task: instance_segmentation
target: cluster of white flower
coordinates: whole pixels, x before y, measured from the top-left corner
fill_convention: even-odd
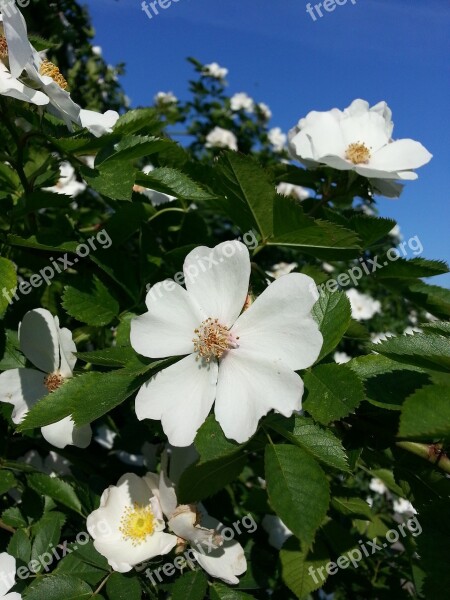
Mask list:
[[[40,106],[45,106],[49,112],[63,120],[71,130],[73,122],[81,127],[86,128],[97,137],[111,131],[119,116],[116,111],[108,111],[103,114],[94,111],[83,109],[73,101],[67,89],[68,84],[56,65],[41,56],[29,42],[25,20],[16,6],[11,6],[9,10],[5,10],[0,16],[0,94]]]
[[[208,148],[218,147],[216,148],[228,148],[237,152],[238,148],[238,141],[236,135],[232,132],[223,128],[216,126],[206,137],[206,142],[205,146]]]
[[[375,314],[381,312],[381,303],[377,300],[375,300],[368,295],[358,292],[355,288],[351,288],[345,292],[351,304],[352,316],[353,318],[358,321],[371,319]]]
[[[228,69],[222,67],[216,62],[211,63],[203,66],[203,74],[210,77],[220,80],[222,80],[226,77],[228,73]]]
[[[254,112],[255,106],[254,100],[250,97],[244,92],[240,92],[233,95],[230,100],[230,107],[233,112],[237,112],[242,110],[246,112],[250,113]]]
[[[178,102],[178,98],[171,92],[164,92],[160,91],[154,96],[154,100],[155,104],[164,106],[165,105],[170,105],[175,104]]]

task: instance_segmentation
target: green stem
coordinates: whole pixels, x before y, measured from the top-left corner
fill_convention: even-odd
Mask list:
[[[403,441],[405,442],[397,442],[396,445],[401,448],[424,459],[429,462],[437,466],[445,472],[450,474],[450,459],[443,451],[441,446],[436,444],[424,444],[413,442]]]
[[[183,213],[187,212],[183,209],[179,208],[167,208],[159,211],[155,214],[150,217],[147,222],[149,222],[153,220],[159,216],[165,213],[170,212],[179,212]]]

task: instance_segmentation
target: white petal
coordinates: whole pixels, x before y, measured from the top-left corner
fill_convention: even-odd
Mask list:
[[[278,516],[274,515],[270,515],[266,514],[262,521],[262,525],[265,530],[269,535],[268,543],[280,551],[284,543],[289,537],[293,535],[292,533],[281,520]]]
[[[231,331],[232,337],[239,337],[238,344],[241,349],[271,360],[279,360],[285,365],[294,370],[304,369],[312,365],[319,355],[323,343],[323,339],[318,327],[311,315],[311,310],[317,299],[317,288],[312,278],[300,273],[293,273],[282,276],[272,283],[240,317]]]
[[[345,142],[347,148],[351,143],[363,143],[370,148],[372,154],[376,152],[382,147],[388,143],[390,138],[387,133],[385,121],[383,117],[376,112],[367,111],[349,118],[342,119],[341,123],[341,127]]]
[[[130,338],[132,347],[141,355],[153,358],[159,358],[189,354],[193,352],[194,348],[193,340],[194,336],[194,331],[204,319],[202,314],[192,301],[185,289],[171,280],[167,280],[154,285],[147,294],[146,301],[148,312],[132,320]]]
[[[80,112],[80,123],[83,128],[87,128],[95,137],[100,137],[106,133],[111,132],[120,115],[115,111],[109,110],[104,113],[99,113],[91,110],[81,109]]]
[[[173,446],[188,446],[193,443],[198,428],[202,425],[209,413],[215,397],[218,369],[217,363],[213,360],[207,365],[202,361],[196,361],[196,355],[189,355],[175,364],[158,373],[142,386],[136,398],[136,414],[139,420],[147,418],[161,420],[164,431]]]
[[[182,505],[177,508],[174,515],[169,519],[168,524],[170,530],[178,537],[188,542],[195,548],[199,546],[211,549],[220,547],[224,540],[218,535],[214,528],[207,528],[196,524],[197,518],[197,511],[193,509],[192,505]]]
[[[22,596],[19,593],[15,592],[10,592],[12,593],[8,593],[6,596],[2,597],[2,600],[22,600]]]
[[[199,564],[208,574],[229,584],[235,584],[239,583],[238,576],[243,574],[247,568],[247,562],[242,547],[235,539],[225,540],[221,547],[210,552],[200,552],[194,550],[194,554]],[[216,529],[220,532],[223,526],[220,522],[212,517],[208,516],[202,519],[201,524],[203,526]]]
[[[56,447],[61,449],[69,445],[73,445],[82,448],[86,448],[91,441],[92,433],[90,426],[76,427],[71,417],[69,416],[53,424],[42,427],[41,432],[44,438],[50,443]]]
[[[36,105],[45,105],[49,103],[49,98],[41,92],[28,87],[13,77],[5,66],[0,61],[0,95],[11,97],[20,100],[32,103]]]
[[[239,443],[244,443],[256,432],[259,420],[271,410],[275,409],[284,416],[289,417],[293,412],[301,409],[301,401],[304,387],[301,378],[295,372],[283,365],[280,361],[257,358],[252,353],[240,349],[229,351],[220,362],[215,411],[216,418],[220,424],[227,438],[231,438]]]
[[[339,170],[354,170],[355,166],[352,162],[345,159],[340,156],[327,155],[320,158],[320,162],[332,168]]]
[[[335,112],[318,112],[312,111],[307,117],[300,133],[291,140],[291,144],[296,148],[302,136],[307,135],[310,139],[313,155],[311,158],[320,161],[322,157],[330,155],[343,156],[345,149],[345,145],[340,126],[339,120]]]
[[[427,163],[431,160],[432,156],[424,146],[418,142],[410,139],[398,140],[386,145],[373,155],[368,166],[374,169],[381,169],[389,171],[409,171],[420,167]]]
[[[25,67],[32,59],[33,50],[28,40],[27,29],[25,19],[15,5],[8,10],[3,10],[2,15],[3,18],[4,32],[8,45],[8,56],[11,73],[13,77],[19,77]]]
[[[58,329],[53,316],[47,309],[35,309],[26,313],[20,325],[19,332],[20,346],[21,350],[25,355],[37,368],[46,373],[53,373],[59,370],[60,362],[59,338]]]
[[[72,377],[74,368],[77,361],[75,354],[77,350],[76,346],[73,340],[72,332],[66,328],[59,328],[59,321],[57,317],[55,317],[55,323],[57,327],[60,349],[60,365],[59,372],[64,378],[68,378]]]
[[[0,554],[0,598],[3,598],[6,593],[12,588],[15,582],[16,566],[16,561],[14,557],[5,552]]]
[[[228,241],[220,244],[212,249],[204,246],[198,247],[187,255],[183,268],[186,281],[186,287],[190,295],[203,310],[208,318],[217,318],[222,325],[229,327],[233,324],[243,308],[248,292],[250,273],[250,259],[248,249],[243,243],[236,241]]]
[[[19,424],[23,419],[30,408],[40,399],[48,394],[48,390],[44,385],[45,374],[32,369],[11,369],[0,374],[0,401],[9,403],[15,405],[12,414],[12,419],[15,424]]]

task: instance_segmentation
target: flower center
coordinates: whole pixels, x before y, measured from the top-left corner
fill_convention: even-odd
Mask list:
[[[53,373],[51,374],[50,374],[45,378],[44,383],[45,387],[47,388],[49,392],[52,392],[56,390],[62,385],[64,381],[64,377],[58,373]]]
[[[121,519],[121,523],[119,530],[125,540],[131,540],[134,547],[144,542],[148,536],[152,535],[154,531],[154,524],[155,518],[150,506],[142,506],[136,503],[134,503],[133,507],[127,507]]]
[[[0,60],[6,59],[8,56],[8,45],[5,36],[1,35],[0,36]]]
[[[50,61],[44,60],[40,66],[39,73],[43,76],[47,76],[51,77],[58,86],[64,90],[67,90],[68,84],[66,80],[59,70],[59,68]]]
[[[370,149],[363,143],[357,142],[359,143],[353,143],[349,145],[346,151],[345,157],[349,160],[354,164],[367,164],[371,157]]]
[[[194,343],[194,351],[198,353],[198,358],[205,358],[206,362],[210,362],[211,358],[220,358],[227,350],[237,346],[232,338],[227,327],[220,324],[217,319],[209,318],[202,322],[199,328],[195,329],[194,333],[197,337],[192,340]]]

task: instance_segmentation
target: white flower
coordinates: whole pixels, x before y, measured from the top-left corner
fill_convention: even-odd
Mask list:
[[[134,185],[133,188],[134,192],[140,193],[149,198],[153,206],[159,206],[159,205],[174,201],[176,198],[170,195],[160,192],[138,185]],[[154,170],[154,166],[150,164],[145,166],[142,170],[143,174],[148,174]]]
[[[210,516],[201,504],[189,505],[178,505],[176,490],[175,478],[172,471],[176,471],[178,479],[185,467],[196,457],[195,447],[191,446],[182,450],[185,456],[181,456],[176,450],[171,452],[170,473],[168,467],[168,454],[166,450],[163,454],[159,484],[159,496],[162,509],[168,520],[168,525],[171,531],[177,535],[180,549],[190,544],[192,556],[208,574],[229,584],[239,584],[238,576],[243,574],[247,568],[247,564],[243,548],[234,538],[226,539],[221,535],[224,525],[216,519]]]
[[[293,155],[309,166],[316,166],[322,164],[341,170],[352,170],[367,178],[391,180],[396,179],[410,180],[418,178],[413,170],[429,162],[432,156],[420,143],[409,139],[392,141],[393,123],[391,119],[392,113],[384,101],[370,108],[368,102],[358,99],[343,111],[333,109],[327,112],[310,112],[290,133],[290,148]]]
[[[132,473],[127,473],[120,478],[116,486],[111,486],[103,492],[100,501],[100,507],[89,515],[87,519],[87,529],[94,541],[94,546],[99,553],[106,557],[111,567],[117,572],[128,572],[136,565],[152,558],[170,552],[177,544],[177,537],[164,532],[165,526],[164,520],[157,494],[158,477],[151,472],[142,478]]]
[[[254,111],[254,100],[250,97],[244,92],[240,92],[242,93],[237,93],[233,95],[230,99],[230,106],[232,111],[236,112],[242,110],[251,113]]]
[[[335,352],[333,356],[334,361],[338,364],[344,364],[350,361],[351,357],[344,352]]]
[[[228,69],[222,67],[216,62],[211,63],[203,66],[203,73],[208,76],[218,79],[224,79],[228,73]]]
[[[278,127],[276,127],[269,130],[268,135],[269,142],[270,142],[276,152],[279,152],[283,150],[286,144],[287,138],[286,134]]]
[[[351,304],[352,317],[357,320],[367,320],[373,317],[377,313],[381,313],[381,303],[377,300],[375,300],[368,295],[360,293],[355,288],[351,288],[345,292]]]
[[[5,552],[0,554],[0,600],[21,600],[22,596],[16,592],[12,592],[8,593],[15,583],[16,569],[16,561],[14,557]]]
[[[95,137],[100,137],[107,133],[111,133],[115,124],[119,118],[119,114],[115,111],[109,110],[104,113],[98,113],[98,112],[85,109],[80,109],[80,125],[84,128],[88,129]]]
[[[268,540],[270,545],[279,550],[281,549],[284,543],[287,539],[293,535],[292,531],[288,528],[278,516],[274,515],[270,515],[266,514],[262,521],[262,525],[265,531],[270,535]]]
[[[335,271],[335,267],[332,265],[326,262],[323,262],[322,264],[322,268],[325,272],[329,273],[333,273]]]
[[[401,514],[407,513],[416,514],[417,514],[417,512],[411,503],[407,500],[402,498],[398,498],[397,500],[394,500],[393,504],[393,508],[394,512]]]
[[[388,235],[395,238],[402,238],[400,226],[397,224],[396,224],[389,233]]]
[[[83,192],[87,186],[85,182],[81,182],[77,180],[75,170],[69,162],[65,161],[60,164],[60,178],[56,185],[44,189],[44,191],[49,191],[54,193],[66,195],[74,197]]]
[[[381,495],[386,493],[387,489],[386,485],[384,483],[381,479],[377,478],[372,478],[369,484],[369,488],[376,493]]]
[[[206,136],[206,147],[211,148],[211,147],[228,148],[232,150],[237,151],[238,147],[237,139],[234,133],[230,131],[217,126]]]
[[[164,105],[176,104],[178,101],[177,97],[171,92],[164,92],[160,91],[154,96],[154,100],[155,104]]]
[[[76,349],[71,333],[68,329],[59,327],[59,320],[44,309],[36,309],[26,313],[19,328],[20,350],[37,369],[23,368],[9,370],[0,374],[0,401],[13,404],[12,421],[18,425],[25,417],[27,412],[37,401],[62,385],[64,381],[72,377],[76,359],[75,355]],[[59,448],[63,448],[67,445],[73,445],[84,448],[89,445],[91,437],[90,426],[76,427],[70,416],[41,428],[42,435],[50,443]]]
[[[101,57],[102,55],[102,47],[100,46],[92,46],[92,51],[94,55]]]
[[[300,186],[284,182],[280,182],[277,186],[276,190],[277,190],[278,194],[283,195],[288,197],[291,196],[301,201],[306,199],[310,197],[309,192],[304,188]]]
[[[266,121],[269,121],[272,117],[272,113],[269,106],[262,102],[257,105],[263,117]]]
[[[282,262],[274,265],[273,264],[272,268],[266,273],[275,279],[277,279],[282,276],[290,273],[299,266],[297,263],[290,263]]]
[[[259,419],[273,409],[287,417],[300,410],[304,384],[296,371],[311,366],[318,357],[324,339],[310,313],[317,293],[314,281],[304,274],[292,273],[275,281],[240,315],[247,298],[250,273],[250,259],[247,247],[239,241],[223,242],[214,248],[198,247],[186,256],[184,267],[187,290],[170,280],[158,283],[149,292],[146,299],[148,312],[132,320],[131,327],[131,344],[137,352],[147,357],[185,356],[182,360],[158,373],[142,386],[136,398],[136,413],[140,420],[147,418],[160,420],[170,443],[176,446],[188,446],[193,442],[196,432],[208,415],[214,402],[216,417],[226,436],[241,443],[247,441],[256,431]]]

